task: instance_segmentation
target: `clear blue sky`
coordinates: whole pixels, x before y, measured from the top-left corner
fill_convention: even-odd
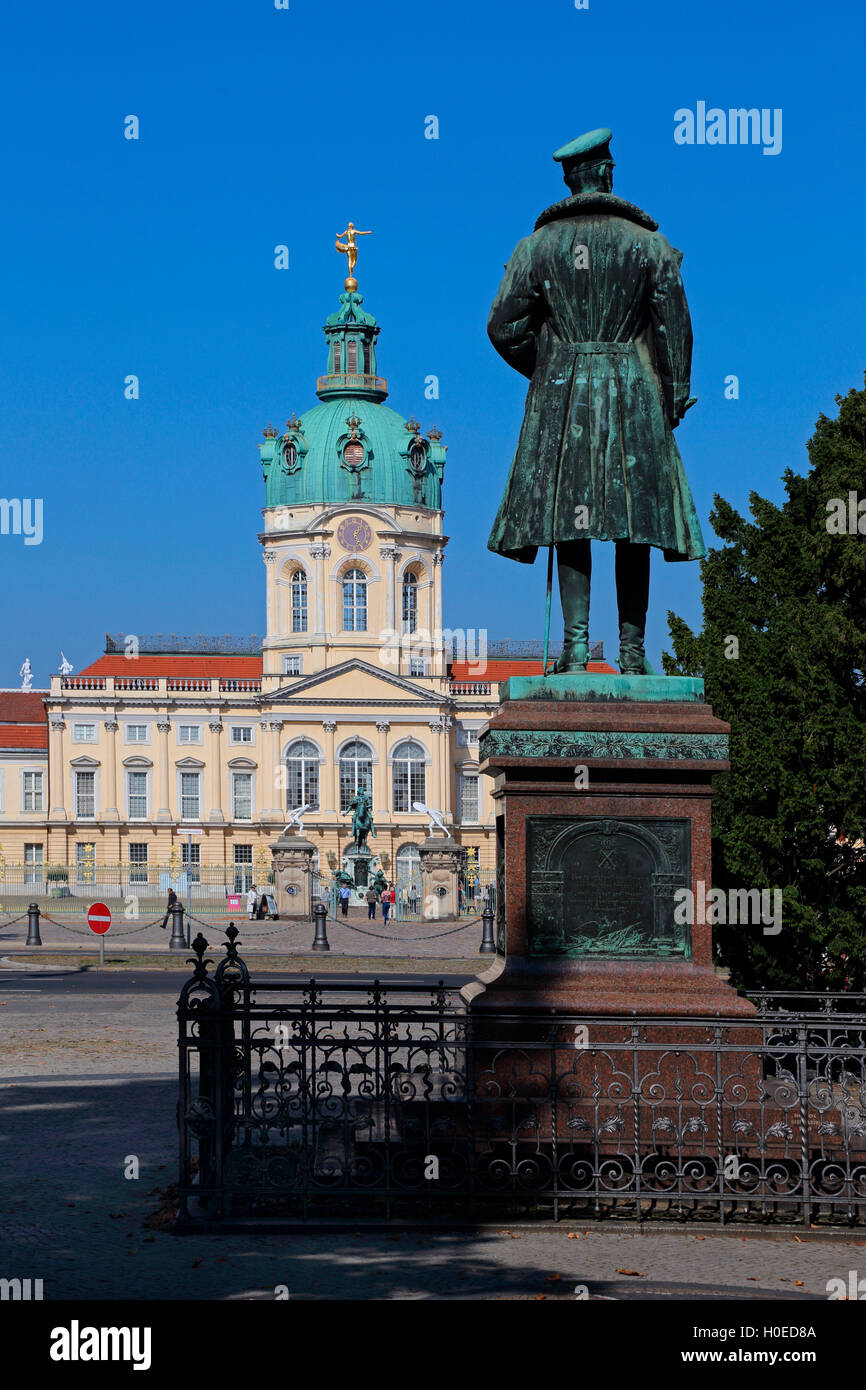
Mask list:
[[[336,305],[345,269],[332,244],[348,218],[376,233],[363,244],[360,285],[382,326],[378,357],[396,409],[442,429],[448,445],[446,615],[451,625],[486,627],[492,636],[540,636],[545,574],[490,555],[485,545],[522,419],[524,384],[493,352],[484,330],[505,260],[541,209],[567,193],[551,152],[574,135],[606,123],[614,129],[615,191],[646,208],[685,255],[683,270],[695,328],[694,408],[678,437],[704,528],[714,490],[743,507],[751,487],[777,498],[782,469],[805,466],[805,444],[819,412],[834,413],[834,394],[862,384],[864,364],[863,6],[738,0],[722,5],[595,0],[582,12],[569,0],[444,0],[347,5],[291,0],[288,12],[265,0],[121,4],[46,2],[7,8],[0,32],[0,110],[3,162],[0,496],[44,498],[44,543],[0,536],[0,583],[4,597],[0,686],[14,685],[26,654],[42,687],[64,651],[78,669],[101,654],[105,632],[261,633],[264,623],[264,572],[257,541],[263,492],[257,447],[264,426],[310,407],[325,355],[321,324]],[[774,157],[753,146],[678,146],[673,139],[675,109],[696,104],[783,108],[783,149]],[[666,564],[655,561],[648,652],[656,660],[667,635],[666,608],[699,620],[699,567]],[[611,547],[596,546],[592,633],[616,653]],[[288,243],[292,268],[275,270],[273,247]],[[140,376],[141,400],[124,400],[124,377]],[[124,117],[140,117],[141,139],[123,139]],[[740,400],[724,400],[724,377],[739,375]],[[440,377],[441,399],[424,400],[424,378]],[[439,117],[440,140],[424,139],[424,117]]]

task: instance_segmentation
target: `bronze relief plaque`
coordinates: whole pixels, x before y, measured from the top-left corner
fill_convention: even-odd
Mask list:
[[[609,958],[690,959],[691,949],[689,927],[674,921],[674,892],[690,886],[690,822],[683,819],[632,818],[628,819],[533,816],[527,820],[527,921],[530,955]]]

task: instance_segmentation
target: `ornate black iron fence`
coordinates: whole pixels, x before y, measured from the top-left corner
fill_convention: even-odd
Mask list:
[[[825,996],[817,1010],[764,996],[753,1019],[647,1019],[553,1014],[469,1015],[456,991],[426,986],[286,984],[251,981],[230,927],[226,957],[209,976],[202,936],[194,944],[198,963],[179,1000],[180,1094],[180,1227],[225,1221],[258,1223],[433,1217],[443,1222],[477,1222],[511,1213],[558,1219],[620,1218],[853,1224],[866,1218],[866,1019],[864,996]]]

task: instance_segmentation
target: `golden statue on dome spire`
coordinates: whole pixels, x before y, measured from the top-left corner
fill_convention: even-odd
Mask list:
[[[357,262],[358,250],[355,239],[357,236],[372,235],[372,231],[359,231],[350,220],[345,231],[338,233],[335,248],[338,252],[347,256],[347,261],[349,274],[345,281],[345,290],[351,293],[357,290],[359,284],[354,276],[354,269]],[[341,242],[340,237],[346,237],[345,243]]]

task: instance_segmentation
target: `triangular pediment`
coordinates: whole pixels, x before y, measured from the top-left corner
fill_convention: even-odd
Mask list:
[[[416,684],[411,680],[359,659],[352,659],[305,677],[299,678],[265,697],[262,702],[284,704],[299,700],[307,700],[312,694],[321,699],[329,699],[385,701],[410,698],[424,704],[437,707],[442,706],[445,696]]]

